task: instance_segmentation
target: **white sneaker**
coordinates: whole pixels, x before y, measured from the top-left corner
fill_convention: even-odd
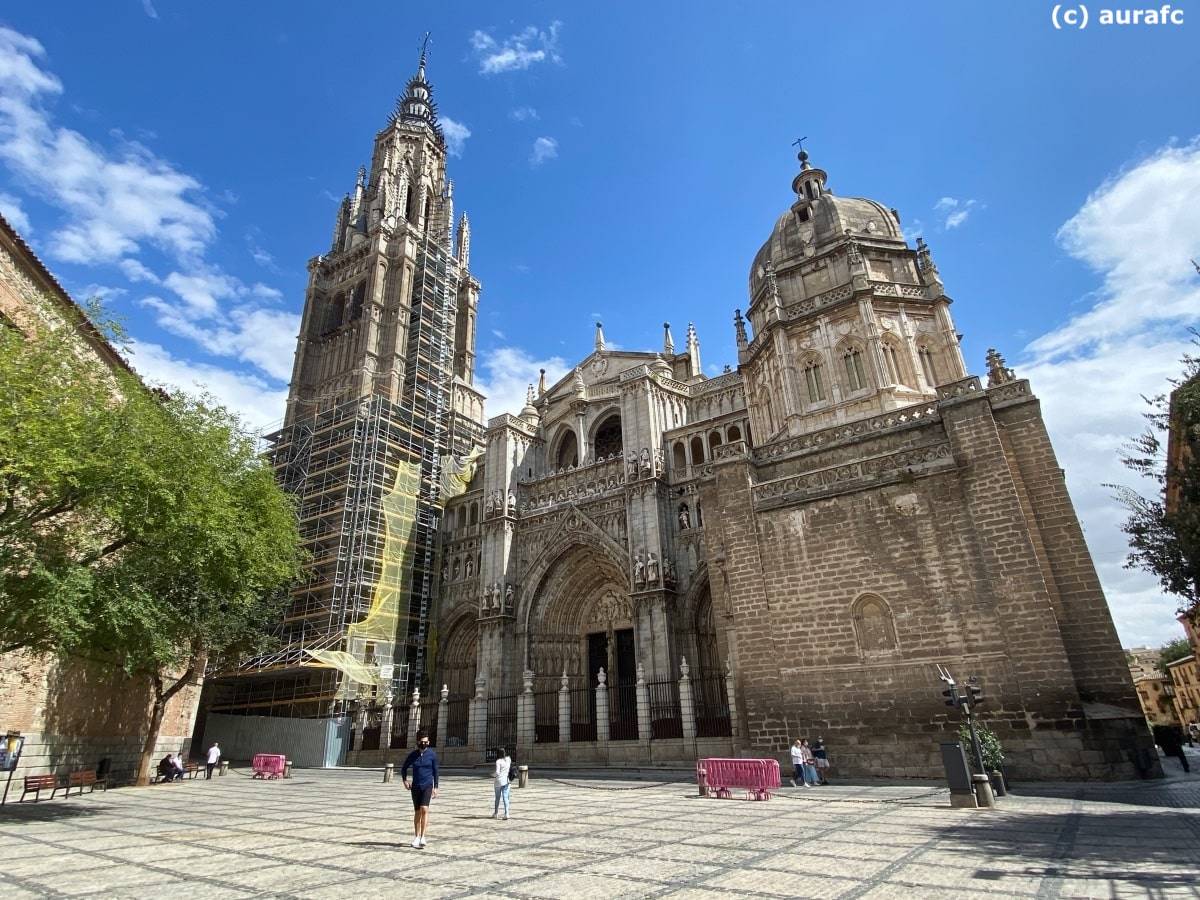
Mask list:
[[[421,846],[421,839],[415,835],[411,843],[411,847],[418,850]]]
[[[509,815],[508,814],[504,814],[502,818],[505,822],[506,821],[509,819]]]
[[[426,841],[424,837],[419,838],[419,848],[423,850],[426,846]]]

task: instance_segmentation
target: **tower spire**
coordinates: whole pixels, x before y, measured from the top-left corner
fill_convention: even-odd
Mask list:
[[[663,352],[667,354],[674,354],[674,344],[669,322],[663,322],[664,334],[664,339]]]
[[[417,70],[413,77],[408,81],[405,92],[397,101],[390,120],[394,123],[424,124],[431,128],[437,136],[440,143],[445,144],[444,136],[437,118],[437,106],[432,97],[432,87],[426,79],[427,50],[430,36],[427,32],[421,46]]]
[[[603,330],[602,322],[597,321],[596,324],[594,347],[596,351],[603,351],[605,348],[605,340]]]

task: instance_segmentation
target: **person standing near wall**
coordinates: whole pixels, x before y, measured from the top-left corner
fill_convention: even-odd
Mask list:
[[[414,809],[414,837],[410,846],[416,849],[424,849],[426,845],[425,835],[428,819],[430,801],[438,796],[438,764],[436,754],[430,747],[430,741],[427,731],[421,729],[417,734],[417,748],[409,753],[402,767],[401,775],[405,788],[411,792]],[[408,774],[410,769],[413,771],[411,781]]]
[[[219,746],[219,742],[214,742],[207,752],[206,763],[206,780],[211,780],[214,769],[220,760],[221,752]]]
[[[494,776],[494,805],[493,818],[497,817],[502,803],[503,807],[503,820],[508,820],[510,805],[510,774],[512,761],[504,747],[499,747],[497,753],[496,764]]]

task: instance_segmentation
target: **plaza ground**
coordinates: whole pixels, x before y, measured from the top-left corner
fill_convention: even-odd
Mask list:
[[[536,773],[527,789],[514,789],[511,821],[493,821],[491,781],[483,774],[447,774],[432,811],[427,850],[411,849],[411,802],[399,781],[384,785],[377,770],[298,770],[289,781],[255,782],[244,768],[218,778],[15,805],[0,809],[0,895],[7,900],[34,896],[159,897],[691,897],[953,898],[962,897],[1200,897],[1200,777],[1177,776],[1177,763],[1169,760],[1167,782],[1105,785],[1037,785],[1005,799],[997,812],[951,810],[945,793],[934,785],[838,785],[805,789],[786,787],[770,802],[702,799],[688,781],[637,781],[580,774]]]

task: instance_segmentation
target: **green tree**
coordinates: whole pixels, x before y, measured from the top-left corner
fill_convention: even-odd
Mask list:
[[[988,772],[999,770],[1003,766],[1004,760],[1002,745],[997,735],[986,725],[977,720],[975,726],[985,766]],[[972,762],[972,768],[976,765],[971,751],[972,743],[970,729],[965,721],[959,725],[959,738],[963,746],[968,752],[968,757]]]
[[[1129,514],[1122,527],[1129,538],[1130,551],[1125,567],[1140,568],[1157,576],[1163,589],[1181,599],[1180,612],[1195,610],[1200,602],[1200,357],[1189,354],[1184,356],[1181,378],[1170,381],[1175,390],[1146,399],[1151,410],[1144,415],[1148,427],[1127,445],[1121,457],[1124,465],[1138,475],[1151,481],[1158,489],[1148,498],[1125,486],[1111,486]],[[1177,447],[1170,460],[1166,456],[1172,428]]]
[[[1192,650],[1188,641],[1182,638],[1164,644],[1160,650],[1160,655],[1156,666],[1160,672],[1166,674],[1168,664],[1191,654]]]
[[[128,372],[115,371],[83,351],[69,327],[25,337],[10,331],[0,337],[0,649],[71,653],[112,664],[150,685],[153,699],[138,780],[146,782],[167,702],[204,671],[208,659],[262,648],[270,621],[276,620],[288,586],[298,574],[301,555],[293,507],[236,417],[207,397],[153,393]]]

